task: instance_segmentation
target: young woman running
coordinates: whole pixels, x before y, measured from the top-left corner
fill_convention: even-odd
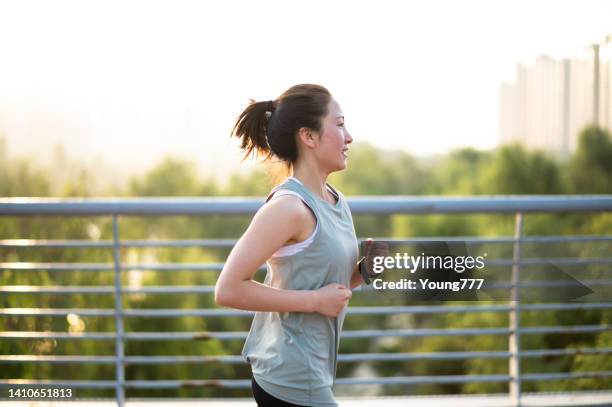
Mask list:
[[[337,406],[332,389],[335,381],[338,346],[347,304],[352,294],[351,289],[361,284],[363,280],[357,267],[358,245],[349,207],[344,195],[325,182],[329,174],[345,169],[349,144],[354,141],[344,125],[344,117],[339,104],[324,87],[310,84],[294,85],[273,101],[252,102],[238,117],[232,134],[240,139],[247,154],[255,153],[283,160],[289,165],[292,176],[273,189],[245,232],[231,252],[219,277],[215,289],[216,304],[239,309],[257,311],[241,354],[251,366],[253,394],[259,406]],[[266,261],[268,271],[263,284],[253,281],[254,272]]]

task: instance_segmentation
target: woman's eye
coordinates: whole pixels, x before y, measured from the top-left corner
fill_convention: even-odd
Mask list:
[[[340,127],[344,127],[344,123],[340,123],[339,125]]]

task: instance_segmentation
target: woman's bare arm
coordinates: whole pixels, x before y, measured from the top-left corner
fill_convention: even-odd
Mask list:
[[[319,290],[287,290],[270,287],[252,280],[256,271],[273,253],[290,240],[303,235],[312,228],[312,215],[299,198],[291,196],[281,196],[268,202],[257,212],[247,230],[234,247],[227,260],[215,286],[215,300],[217,304],[233,308],[256,311],[289,312],[319,312],[329,316],[339,313],[352,294],[349,289],[338,284],[331,284]]]

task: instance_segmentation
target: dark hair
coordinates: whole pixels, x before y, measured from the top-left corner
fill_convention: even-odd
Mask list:
[[[327,113],[329,103],[332,97],[329,91],[322,86],[313,84],[300,84],[289,88],[275,100],[255,102],[253,99],[237,119],[232,132],[232,136],[241,139],[241,148],[245,150],[245,158],[253,153],[268,159],[275,156],[289,164],[295,163],[298,156],[296,137],[298,130],[303,127],[319,132],[322,125],[322,119]]]

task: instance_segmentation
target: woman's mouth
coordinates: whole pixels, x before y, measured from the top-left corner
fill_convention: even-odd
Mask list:
[[[348,150],[349,150],[348,148],[344,148],[342,151],[342,153],[346,159],[348,156]]]

